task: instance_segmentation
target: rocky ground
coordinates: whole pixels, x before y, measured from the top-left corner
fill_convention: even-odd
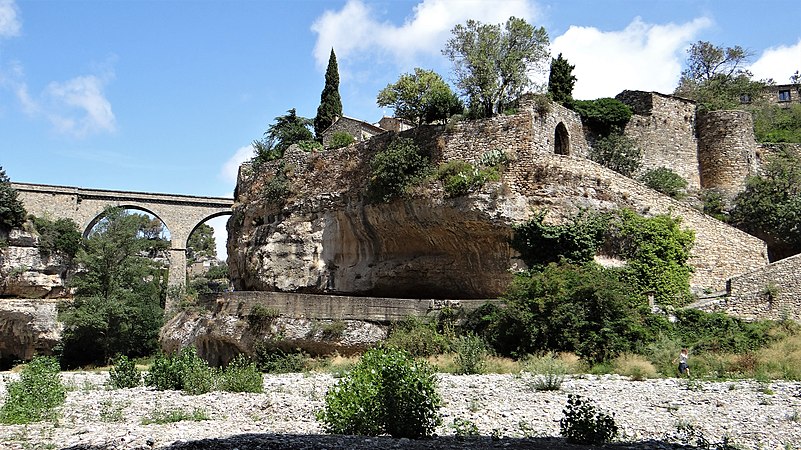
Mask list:
[[[559,436],[559,422],[569,392],[592,398],[601,408],[613,413],[622,433],[614,448],[695,448],[701,435],[711,444],[727,441],[743,448],[778,449],[801,449],[801,382],[756,383],[752,381],[688,383],[677,379],[633,381],[617,376],[580,376],[566,379],[560,391],[538,392],[530,387],[530,375],[492,375],[470,376],[439,375],[439,391],[443,397],[442,422],[435,438],[415,442],[403,439],[331,436],[325,435],[314,414],[323,407],[326,389],[338,380],[329,374],[265,375],[263,394],[240,394],[217,392],[196,396],[183,395],[179,392],[158,392],[146,388],[106,390],[107,373],[64,373],[64,381],[71,389],[57,421],[23,426],[0,426],[0,449],[162,449],[179,450],[202,449],[357,449],[514,448],[543,449],[570,448]],[[208,420],[144,425],[143,421],[162,412],[178,409],[188,413],[200,411]],[[17,375],[5,373],[0,384],[0,393],[4,394],[7,381]],[[460,437],[474,425],[479,437]]]

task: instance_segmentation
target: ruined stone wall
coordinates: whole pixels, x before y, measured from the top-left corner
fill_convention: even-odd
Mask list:
[[[618,95],[616,99],[628,105],[634,113],[624,130],[624,134],[634,140],[643,153],[642,165],[635,176],[660,167],[671,169],[687,181],[689,189],[698,189],[701,185],[699,173],[698,146],[696,138],[695,102],[654,92],[632,91],[627,90]]]
[[[778,320],[786,318],[801,322],[801,255],[796,255],[773,263],[760,269],[734,277],[730,281],[727,289],[728,296],[719,302],[716,309],[741,318],[759,320],[767,319]]]
[[[342,117],[331,125],[323,134],[323,146],[327,148],[330,143],[331,139],[336,132],[345,132],[351,135],[357,142],[361,142],[383,132],[384,131],[377,127],[369,126],[362,122],[348,117]]]
[[[700,167],[701,187],[707,189],[714,189],[729,197],[733,197],[744,189],[746,179],[750,175],[757,175],[758,163],[756,152],[757,147],[753,130],[753,119],[751,113],[746,111],[711,111],[698,115],[698,158]]]

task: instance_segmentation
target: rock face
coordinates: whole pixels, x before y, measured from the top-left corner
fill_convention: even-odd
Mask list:
[[[55,298],[64,297],[69,294],[65,284],[69,269],[69,265],[60,257],[56,255],[44,256],[40,253],[38,246],[38,236],[19,229],[12,229],[5,238],[8,245],[0,250],[0,297],[33,298]]]
[[[4,366],[16,360],[28,360],[37,355],[49,355],[56,344],[60,341],[62,325],[56,321],[57,313],[57,300],[29,299],[0,299],[0,365]]]
[[[696,290],[722,290],[729,278],[767,265],[765,243],[584,158],[588,148],[577,115],[557,105],[545,112],[524,104],[517,115],[460,123],[453,127],[420,127],[400,134],[416,141],[435,166],[447,161],[461,160],[476,164],[486,152],[501,150],[510,162],[498,182],[485,183],[481,188],[463,197],[447,198],[439,181],[429,179],[417,185],[408,196],[386,204],[369,201],[370,159],[398,135],[390,132],[342,149],[313,154],[290,148],[283,160],[266,164],[257,171],[244,165],[240,172],[233,215],[229,222],[228,261],[233,283],[238,290],[282,291],[422,298],[490,298],[500,295],[516,270],[524,267],[509,243],[513,225],[531,218],[536,212],[546,210],[552,223],[567,219],[582,209],[609,210],[625,207],[646,215],[667,214],[682,217],[682,225],[695,231],[696,241],[689,263],[696,268],[691,283]],[[275,197],[275,185],[285,178],[290,188],[287,197]]]

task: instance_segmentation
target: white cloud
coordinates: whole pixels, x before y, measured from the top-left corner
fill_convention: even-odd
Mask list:
[[[21,30],[21,24],[18,18],[18,11],[14,0],[0,0],[0,37],[11,37],[18,36]]]
[[[207,221],[206,224],[213,228],[213,234],[215,241],[215,246],[217,254],[217,259],[226,260],[227,256],[227,250],[226,246],[228,234],[226,226],[229,216],[226,215],[214,218]]]
[[[681,64],[685,57],[684,50],[696,37],[699,32],[713,23],[703,16],[685,24],[647,24],[637,17],[625,29],[618,31],[602,31],[593,27],[572,26],[562,35],[553,40],[552,51],[553,56],[560,54],[575,66],[573,73],[577,78],[573,97],[580,99],[592,99],[602,97],[613,97],[626,88],[671,93],[677,85],[681,70]]]
[[[221,169],[220,175],[222,179],[233,184],[236,183],[238,174],[239,166],[244,162],[250,159],[254,156],[254,149],[251,145],[247,145],[236,150],[236,151],[223,165]]]
[[[757,61],[750,66],[750,69],[756,79],[767,79],[771,78],[780,84],[785,84],[790,82],[789,78],[797,71],[801,71],[801,38],[795,45],[789,46],[781,46],[769,48],[764,51]]]
[[[106,83],[105,79],[93,75],[77,77],[63,82],[51,82],[44,91],[43,97],[47,105],[44,108],[49,119],[59,132],[80,137],[100,132],[113,132],[116,128],[116,120],[110,104],[103,92]]]
[[[450,30],[457,24],[473,19],[487,23],[503,23],[511,16],[524,18],[532,24],[538,13],[533,0],[509,0],[501,2],[489,0],[423,0],[414,7],[412,16],[401,25],[396,25],[380,19],[379,13],[361,0],[349,0],[340,11],[328,10],[314,22],[311,29],[319,35],[313,52],[318,67],[325,68],[332,47],[335,51],[339,62],[354,58],[371,58],[387,55],[397,63],[403,65],[421,55],[438,55],[450,35]]]

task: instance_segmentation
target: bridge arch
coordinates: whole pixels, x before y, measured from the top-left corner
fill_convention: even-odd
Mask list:
[[[169,228],[165,222],[155,213],[147,208],[137,205],[120,204],[120,205],[114,207],[124,210],[131,210],[143,212],[148,214],[159,220],[164,226],[169,232]],[[84,238],[88,237],[93,228],[106,217],[105,208],[84,226],[82,234]]]
[[[171,245],[169,252],[169,284],[174,285],[183,285],[186,281],[186,245],[191,232],[200,224],[213,217],[231,213],[234,199],[221,197],[206,197],[172,194],[104,190],[65,186],[44,185],[16,182],[11,184],[17,192],[20,200],[28,212],[39,217],[68,218],[73,220],[87,233],[102,217],[102,213],[108,207],[119,207],[144,211],[161,220],[170,233]],[[166,309],[171,309],[172,305],[168,304]]]

